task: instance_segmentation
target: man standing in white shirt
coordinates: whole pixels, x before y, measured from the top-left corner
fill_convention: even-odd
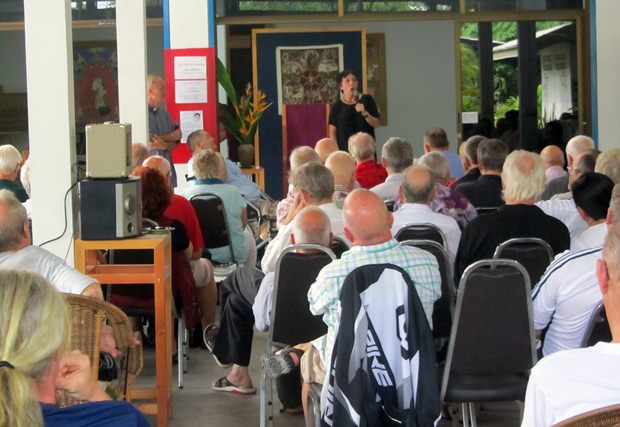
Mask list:
[[[400,229],[408,225],[421,224],[431,224],[437,226],[446,238],[446,249],[449,255],[450,263],[454,263],[456,252],[458,248],[461,232],[457,222],[452,218],[446,215],[434,212],[431,210],[429,205],[433,198],[435,181],[429,169],[424,166],[412,166],[405,170],[403,182],[400,191],[399,189],[400,198],[404,203],[393,215],[394,221],[391,230],[394,237]]]
[[[600,342],[593,347],[563,351],[544,358],[533,368],[529,381],[526,396],[522,427],[537,426],[549,426],[566,419],[588,411],[618,403],[620,392],[620,382],[616,380],[620,375],[620,224],[616,224],[610,231],[605,242],[602,259],[597,260],[596,273],[613,339],[611,343]]]

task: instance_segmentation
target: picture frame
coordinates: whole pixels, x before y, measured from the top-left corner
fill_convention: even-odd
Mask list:
[[[386,71],[385,48],[385,33],[370,33],[366,35],[366,43],[367,61],[366,65],[367,77],[367,93],[371,95],[375,100],[379,109],[380,115],[379,119],[381,126],[387,126],[388,122],[387,97],[387,82]]]

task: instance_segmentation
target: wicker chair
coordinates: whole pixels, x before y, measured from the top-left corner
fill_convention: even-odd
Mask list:
[[[617,404],[608,406],[586,412],[555,424],[554,427],[605,427],[620,426],[620,404]]]
[[[99,355],[101,326],[105,323],[112,328],[117,347],[121,354],[121,367],[118,378],[115,382],[117,391],[114,397],[118,400],[127,400],[128,396],[127,390],[129,385],[141,371],[143,366],[143,360],[142,345],[134,346],[132,341],[134,336],[130,321],[123,311],[111,304],[97,299],[71,294],[64,294],[71,311],[72,326],[71,349],[77,349],[89,356],[92,367],[92,375],[97,379],[99,367]],[[59,397],[59,406],[70,406],[80,402],[64,394]]]

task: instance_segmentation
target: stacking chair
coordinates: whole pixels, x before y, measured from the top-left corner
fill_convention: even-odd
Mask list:
[[[502,258],[516,260],[525,268],[529,275],[530,283],[534,285],[540,280],[546,269],[553,260],[554,256],[553,251],[549,244],[542,239],[538,238],[512,238],[498,245],[492,259],[497,259]]]
[[[330,246],[330,248],[337,258],[340,259],[343,253],[350,249],[349,245],[342,239],[338,237],[334,236],[332,242]]]
[[[141,345],[133,346],[133,333],[130,321],[123,311],[111,304],[96,299],[73,294],[63,294],[69,308],[72,325],[71,336],[71,348],[79,350],[90,358],[92,373],[93,378],[98,378],[100,351],[100,338],[101,328],[104,322],[112,328],[117,348],[121,354],[119,376],[112,384],[115,388],[113,397],[119,400],[128,398],[128,386],[131,382],[142,370],[143,362]],[[60,397],[59,406],[70,406],[80,402],[64,393]]]
[[[613,405],[593,410],[575,416],[555,424],[554,427],[612,427],[620,425],[620,404]]]
[[[585,333],[581,343],[581,347],[587,347],[592,346],[601,341],[606,342],[610,342],[612,339],[611,333],[605,310],[604,304],[601,302],[594,310],[590,319]]]
[[[441,298],[435,302],[432,316],[433,324],[432,330],[437,352],[437,360],[440,365],[444,362],[451,330],[454,311],[456,293],[452,278],[453,278],[452,266],[449,260],[448,254],[445,248],[437,242],[429,240],[405,240],[402,244],[420,248],[432,254],[437,260],[441,277]]]
[[[222,199],[218,196],[212,193],[201,193],[191,197],[190,201],[194,208],[199,220],[205,244],[205,250],[228,246],[230,251],[230,256],[231,262],[224,264],[213,263],[217,282],[221,281],[238,266],[234,253],[225,208]],[[204,253],[203,257],[210,259],[210,255]]]
[[[498,206],[494,207],[477,207],[476,210],[477,214],[480,215],[488,213],[492,213],[495,212],[499,210],[501,206]]]
[[[441,398],[445,403],[461,403],[464,427],[476,424],[474,402],[524,400],[530,370],[536,362],[536,352],[533,327],[529,277],[524,267],[514,260],[494,259],[475,262],[465,270],[460,282],[442,386]]]
[[[426,224],[411,224],[403,227],[397,231],[395,238],[400,242],[407,240],[429,240],[437,242],[445,248],[446,246],[446,239],[442,231],[436,226],[432,224],[424,223]]]
[[[276,350],[285,346],[308,342],[325,334],[327,329],[320,316],[313,316],[309,310],[307,295],[310,286],[315,280],[320,270],[336,258],[331,250],[316,244],[297,244],[288,247],[284,250],[277,260],[269,329],[266,347],[265,356],[270,355]],[[267,376],[263,366],[261,372],[260,405],[260,427],[273,424],[272,386],[272,381]],[[298,253],[297,250],[312,250],[311,253]]]

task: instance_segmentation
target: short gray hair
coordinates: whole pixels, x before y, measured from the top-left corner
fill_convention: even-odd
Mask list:
[[[22,154],[13,146],[9,144],[0,146],[0,172],[7,174],[13,173],[19,165],[22,160]]]
[[[608,231],[603,248],[603,257],[605,261],[608,265],[613,264],[615,269],[618,269],[620,265],[620,224],[617,223]]]
[[[399,137],[390,137],[385,143],[382,148],[382,157],[385,161],[388,168],[392,169],[396,172],[399,173],[413,164],[413,151],[410,143],[404,139]]]
[[[436,179],[442,181],[446,179],[450,175],[450,170],[448,160],[439,152],[429,152],[419,158],[416,162],[417,165],[422,165],[427,167],[431,172]]]
[[[294,187],[306,191],[312,200],[318,202],[327,199],[331,199],[334,192],[334,178],[331,172],[319,161],[317,162],[313,161],[302,165],[297,168],[292,170],[290,177],[290,182]]]
[[[566,147],[565,151],[567,155],[569,155],[574,158],[581,153],[595,148],[595,145],[593,139],[585,135],[576,135],[568,141]]]
[[[499,139],[485,139],[479,143],[477,150],[478,163],[480,167],[486,170],[501,172],[503,164],[507,155],[508,155],[509,149],[505,142]]]
[[[601,153],[596,160],[595,171],[596,172],[606,175],[616,184],[620,183],[620,148],[612,148]]]
[[[620,183],[615,185],[612,191],[609,208],[610,208],[612,216],[612,221],[614,224],[620,222]]]
[[[25,190],[29,197],[33,196],[31,195],[31,184],[30,177],[31,165],[30,156],[22,166],[20,170],[20,181]]]
[[[348,142],[348,150],[355,160],[359,162],[372,158],[374,158],[376,150],[376,145],[374,139],[370,134],[363,132],[358,132],[349,137]]]
[[[486,139],[486,137],[479,135],[473,135],[463,142],[463,152],[465,156],[472,164],[478,164],[478,154],[477,152],[480,142]]]
[[[306,146],[301,146],[296,148],[291,152],[290,157],[290,163],[291,171],[306,163],[315,161],[320,162],[321,160],[319,156],[312,147]]]
[[[4,189],[0,191],[0,206],[4,206],[6,217],[0,219],[0,252],[14,249],[22,240],[23,236],[24,226],[28,220],[26,210],[15,196],[13,192]]]
[[[292,229],[292,233],[295,237],[296,243],[310,243],[325,246],[329,246],[329,239],[331,231],[331,224],[329,218],[325,212],[316,206],[307,206],[297,213],[293,222]],[[306,217],[311,213],[314,219],[318,219],[318,221],[308,221]]]
[[[402,184],[403,194],[407,203],[417,203],[424,204],[428,203],[431,199],[435,184],[435,180],[430,170],[425,166],[419,165],[421,166],[411,166],[404,171],[404,178]],[[424,181],[412,182],[407,178],[410,172],[416,170],[423,170],[428,172],[429,179]]]
[[[220,153],[209,150],[201,150],[193,156],[194,158],[194,163],[193,167],[197,180],[209,179],[225,177],[227,174],[226,166],[223,158]]]
[[[504,200],[509,201],[527,200],[531,199],[538,200],[543,189],[546,178],[542,159],[538,154],[522,150],[516,150],[508,155],[504,163],[502,174],[502,179],[504,186]]]

